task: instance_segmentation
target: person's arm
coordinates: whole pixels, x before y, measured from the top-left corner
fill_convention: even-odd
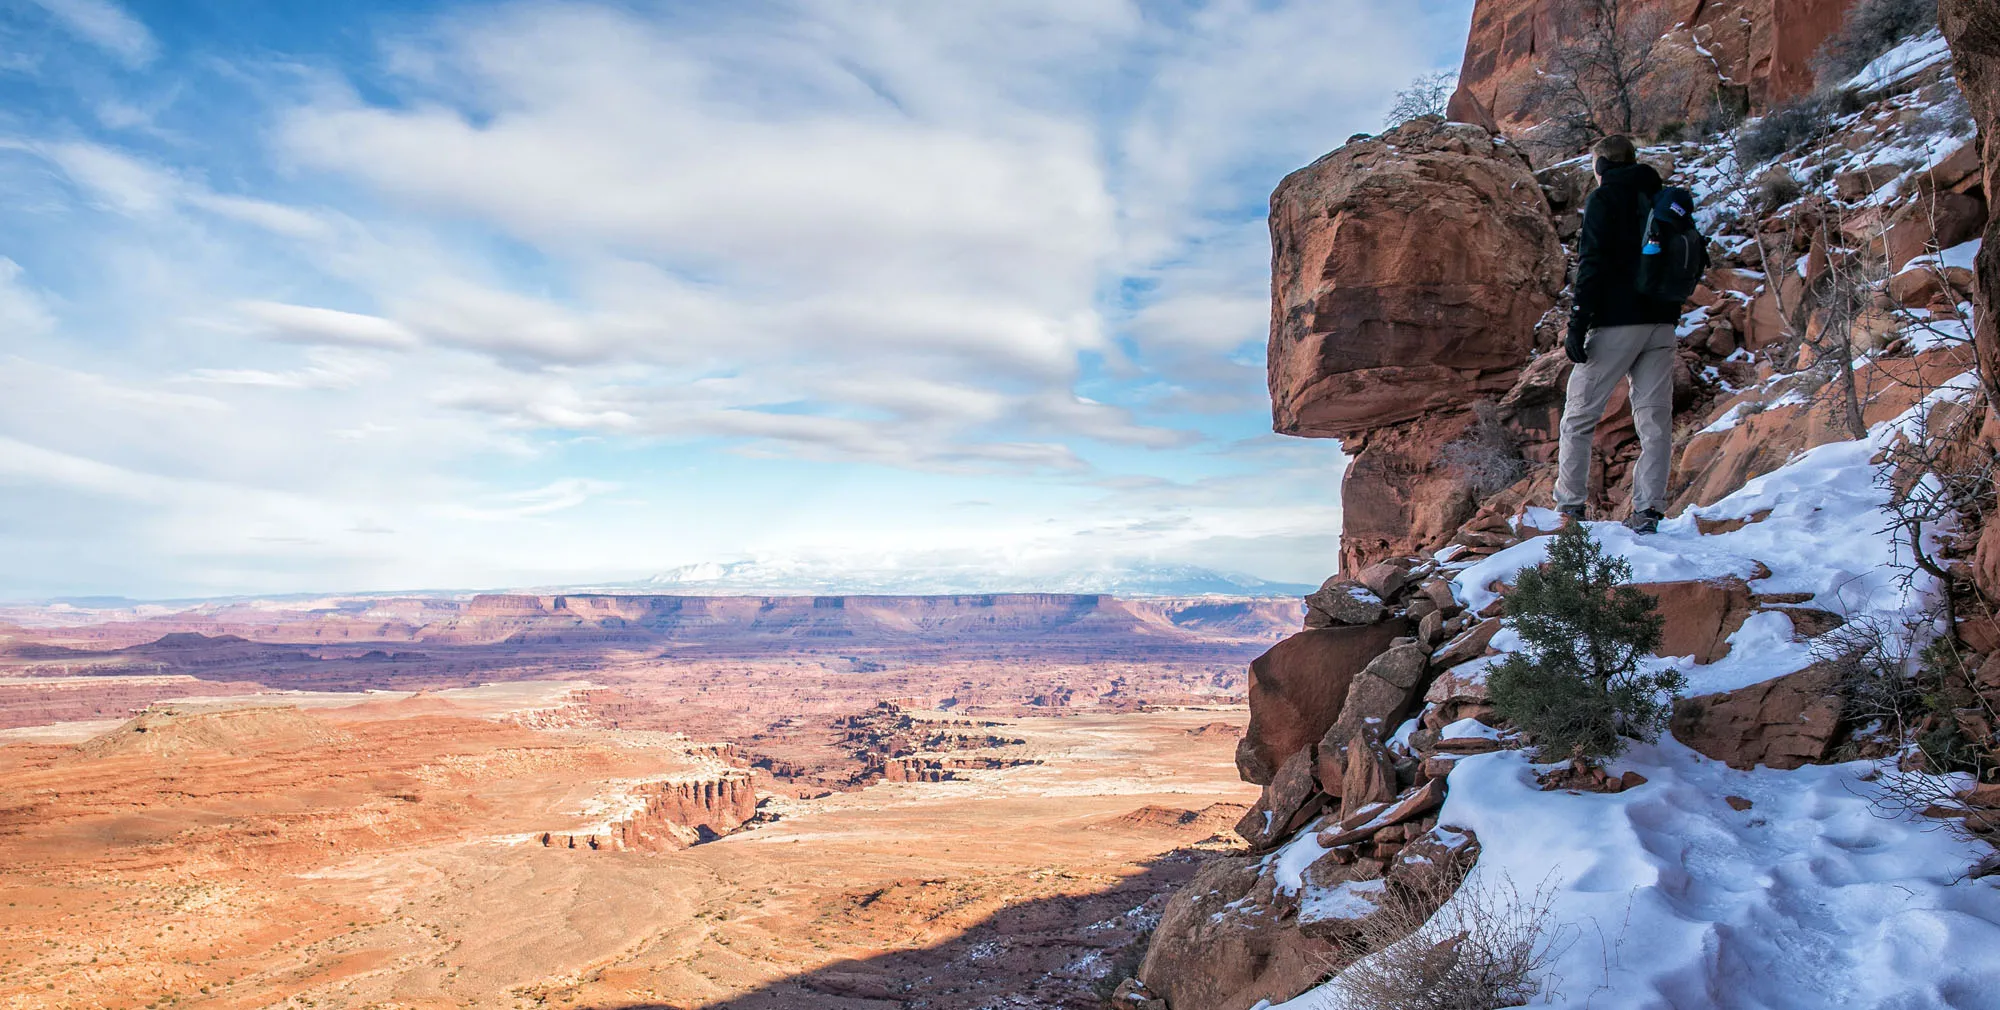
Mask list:
[[[1601,252],[1609,225],[1609,203],[1601,187],[1588,198],[1578,242],[1578,259],[1572,291],[1573,305],[1565,348],[1566,353],[1573,362],[1582,363],[1586,360],[1585,339],[1599,307],[1601,295]]]

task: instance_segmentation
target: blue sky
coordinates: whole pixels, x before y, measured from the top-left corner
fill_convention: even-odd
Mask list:
[[[92,593],[143,596],[532,585],[640,578],[678,565],[755,556],[874,567],[978,566],[1023,574],[1152,561],[1316,582],[1335,567],[1340,457],[1335,444],[1269,435],[1262,356],[1268,300],[1266,198],[1279,177],[1378,122],[1396,87],[1459,59],[1471,2],[1155,3],[1085,0],[654,3],[394,3],[381,0],[0,0],[0,598]]]

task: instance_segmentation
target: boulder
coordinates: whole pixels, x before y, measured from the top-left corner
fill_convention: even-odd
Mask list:
[[[1716,320],[1709,327],[1703,341],[1703,345],[1710,354],[1719,357],[1726,357],[1738,348],[1738,340],[1735,328],[1725,320]]]
[[[1148,988],[1138,978],[1126,978],[1113,992],[1110,1005],[1131,1010],[1169,1010],[1168,1004],[1163,1000],[1156,998]]]
[[[1321,981],[1336,950],[1335,944],[1303,935],[1294,925],[1291,907],[1279,907],[1268,877],[1260,876],[1256,857],[1223,857],[1210,860],[1167,902],[1138,974],[1148,989],[1176,1010],[1242,1010],[1263,1000],[1277,1002],[1291,999]]]
[[[1557,299],[1566,266],[1545,199],[1520,152],[1475,125],[1413,122],[1379,137],[1354,141],[1285,178],[1272,197],[1273,305],[1267,361],[1275,431],[1286,434],[1341,438],[1352,459],[1343,481],[1342,568],[1354,572],[1386,557],[1439,548],[1474,511],[1476,500],[1463,476],[1439,457],[1441,449],[1467,432],[1470,404],[1506,394],[1534,349],[1536,324]]]
[[[1464,609],[1457,601],[1451,587],[1451,581],[1443,577],[1434,577],[1425,583],[1420,591],[1424,599],[1428,599],[1448,619]]]
[[[1875,164],[1856,170],[1837,173],[1834,179],[1837,193],[1843,201],[1855,201],[1867,196],[1898,176],[1902,170],[1899,166],[1888,164]]]
[[[1940,190],[1964,191],[1983,182],[1980,145],[1976,138],[1963,143],[1931,167],[1930,171],[1920,179],[1919,193],[1924,194]]]
[[[1815,664],[1802,671],[1775,678],[1734,691],[1685,699],[1676,704],[1671,723],[1673,735],[1693,750],[1742,770],[1761,765],[1786,770],[1826,760],[1843,710],[1835,672],[1825,664]]]
[[[1436,647],[1444,638],[1443,625],[1445,619],[1441,613],[1433,609],[1420,619],[1417,638],[1426,649]]]
[[[1384,616],[1385,607],[1382,599],[1366,587],[1340,576],[1330,578],[1315,592],[1305,597],[1308,628],[1321,628],[1339,625],[1366,625],[1376,623]]]
[[[1735,633],[1754,610],[1752,595],[1747,585],[1738,578],[1638,584],[1634,587],[1658,600],[1658,611],[1664,620],[1658,656],[1692,656],[1697,664],[1713,663],[1729,652],[1728,638]]]
[[[1894,220],[1884,237],[1885,249],[1890,269],[1899,272],[1916,257],[1940,249],[1948,249],[1980,236],[1985,227],[1987,214],[1985,201],[1978,196],[1947,191],[1938,193],[1931,199],[1913,203]]]
[[[1490,697],[1485,678],[1485,671],[1482,667],[1476,674],[1462,674],[1449,669],[1440,673],[1432,682],[1423,699],[1426,704],[1425,728],[1439,729],[1462,718],[1479,716],[1491,712]]]
[[[1945,297],[1952,288],[1947,272],[1963,268],[1937,269],[1933,260],[1933,266],[1913,266],[1895,274],[1889,279],[1887,288],[1889,296],[1898,305],[1908,308],[1924,308]]]
[[[1428,653],[1419,643],[1409,641],[1394,645],[1371,662],[1351,679],[1345,699],[1336,719],[1319,740],[1318,749],[1322,782],[1339,778],[1325,774],[1328,769],[1345,769],[1345,751],[1350,741],[1360,733],[1375,741],[1385,740],[1411,708],[1428,665]]]
[[[1297,923],[1299,931],[1307,937],[1338,941],[1350,946],[1360,939],[1368,921],[1384,911],[1391,897],[1389,881],[1374,867],[1379,861],[1371,859],[1342,864],[1332,852],[1307,869],[1304,875]]]
[[[1379,137],[1352,142],[1284,178],[1272,197],[1273,301],[1268,370],[1276,431],[1287,434],[1346,438],[1506,392],[1531,352],[1535,323],[1557,298],[1566,265],[1543,194],[1519,151],[1474,126],[1412,123]]]
[[[1420,817],[1441,807],[1447,794],[1446,780],[1434,777],[1400,796],[1393,804],[1365,806],[1354,814],[1343,818],[1338,824],[1320,831],[1316,840],[1321,847],[1331,848],[1372,837],[1381,829]]]
[[[1498,618],[1489,618],[1476,624],[1441,647],[1434,656],[1434,663],[1441,667],[1455,666],[1466,661],[1485,655],[1492,639],[1502,627],[1504,622]]]
[[[1250,719],[1237,753],[1237,767],[1245,781],[1266,785],[1285,758],[1312,747],[1337,720],[1355,675],[1389,648],[1394,639],[1410,634],[1409,621],[1394,619],[1373,625],[1308,630],[1285,639],[1250,664],[1248,692]]]
[[[1254,805],[1246,812],[1235,827],[1236,832],[1256,851],[1268,849],[1284,839],[1303,822],[1318,813],[1325,801],[1315,780],[1312,753],[1301,749],[1282,762]]]
[[[1366,733],[1356,733],[1350,740],[1346,750],[1345,767],[1339,781],[1340,812],[1343,819],[1351,816],[1367,805],[1385,803],[1396,796],[1396,775],[1389,755],[1379,742]]]
[[[1379,562],[1364,569],[1358,577],[1359,581],[1379,598],[1386,600],[1396,599],[1414,579],[1411,573],[1409,564],[1398,559]]]

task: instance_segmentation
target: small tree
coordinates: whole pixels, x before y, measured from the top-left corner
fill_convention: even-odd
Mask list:
[[[1487,680],[1495,711],[1534,738],[1538,761],[1570,760],[1579,768],[1591,766],[1622,752],[1625,736],[1653,739],[1669,713],[1670,697],[1684,688],[1684,677],[1671,668],[1651,673],[1641,669],[1642,660],[1659,645],[1663,620],[1655,611],[1657,600],[1624,583],[1632,577],[1629,563],[1604,551],[1579,522],[1572,522],[1555,536],[1546,565],[1522,572],[1505,603],[1506,618],[1524,646],[1494,667]]]
[[[1450,98],[1456,89],[1458,76],[1454,71],[1439,71],[1416,77],[1408,87],[1397,92],[1392,107],[1385,116],[1384,126],[1393,128],[1411,120],[1426,116],[1447,116]]]
[[[1609,134],[1640,134],[1684,112],[1677,48],[1664,36],[1673,25],[1670,14],[1635,0],[1565,0],[1556,8],[1557,36],[1553,49],[1542,60],[1523,97],[1525,107],[1545,118],[1553,135],[1548,139],[1558,147],[1581,148]]]

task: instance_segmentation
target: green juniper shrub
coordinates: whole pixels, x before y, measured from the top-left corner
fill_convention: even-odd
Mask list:
[[[1623,558],[1608,556],[1580,523],[1570,523],[1554,538],[1546,565],[1523,571],[1505,601],[1506,620],[1522,641],[1522,648],[1492,668],[1487,681],[1494,710],[1534,739],[1537,761],[1570,761],[1578,768],[1594,765],[1621,753],[1626,736],[1652,740],[1667,717],[1672,697],[1684,687],[1684,677],[1672,668],[1655,671],[1642,670],[1642,662],[1659,644],[1663,622],[1653,598],[1628,585],[1632,568]]]

